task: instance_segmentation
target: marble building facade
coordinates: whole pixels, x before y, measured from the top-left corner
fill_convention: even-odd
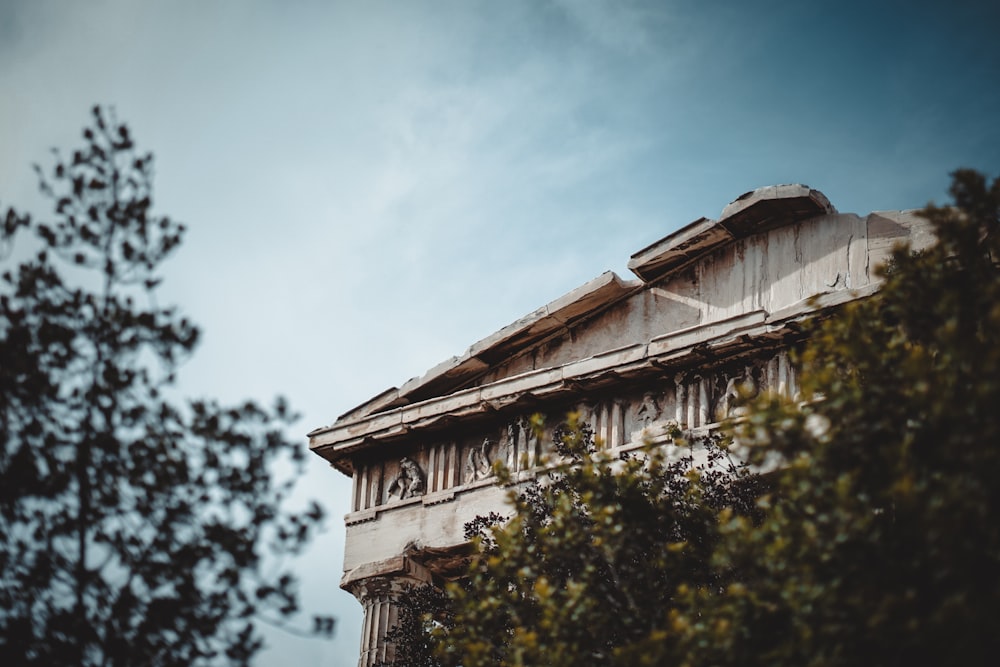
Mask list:
[[[626,281],[610,271],[524,317],[416,378],[382,393],[309,434],[311,449],[353,480],[342,585],[356,596],[365,611],[359,666],[366,667],[395,654],[385,635],[396,619],[395,597],[414,582],[437,583],[460,574],[465,545],[462,526],[475,516],[503,510],[504,491],[492,479],[491,462],[502,459],[521,481],[539,474],[538,461],[550,439],[534,437],[528,419],[539,412],[555,425],[571,409],[580,412],[605,447],[625,450],[647,439],[668,445],[667,422],[675,422],[684,429],[710,429],[734,413],[737,389],[798,395],[797,377],[787,351],[801,336],[801,322],[817,313],[872,294],[879,288],[874,270],[897,242],[922,247],[933,240],[927,223],[912,211],[875,212],[864,216],[838,212],[822,193],[801,184],[761,188],[735,199],[717,219],[701,218],[632,255],[628,266],[637,279]]]

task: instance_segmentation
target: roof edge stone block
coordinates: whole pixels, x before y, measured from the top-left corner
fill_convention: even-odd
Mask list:
[[[719,219],[715,221],[702,217],[632,255],[627,267],[646,283],[656,281],[691,261],[729,242],[778,227],[806,220],[817,216],[837,213],[836,209],[822,192],[801,184],[789,184],[764,187],[745,193],[725,207]]]

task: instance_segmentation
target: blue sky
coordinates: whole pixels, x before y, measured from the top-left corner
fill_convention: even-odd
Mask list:
[[[191,233],[167,272],[162,300],[179,303],[205,330],[204,344],[180,376],[188,394],[264,400],[283,392],[302,413],[301,436],[389,386],[395,386],[609,268],[624,276],[628,255],[700,216],[714,217],[742,192],[767,184],[799,182],[821,189],[841,211],[913,208],[945,199],[949,170],[968,165],[995,174],[1000,170],[1000,49],[996,35],[1000,6],[990,2],[801,1],[675,2],[548,1],[264,2],[0,0],[0,203],[42,213],[30,164],[47,160],[49,146],[73,147],[93,103],[112,104],[157,161],[157,210],[187,223]],[[327,644],[274,635],[260,664],[356,665],[361,608],[338,587],[349,482],[315,458],[302,486],[329,509],[328,531],[299,562],[306,608],[339,616],[338,637]]]

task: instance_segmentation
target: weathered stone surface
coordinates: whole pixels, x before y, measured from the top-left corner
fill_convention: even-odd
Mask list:
[[[865,217],[838,213],[821,193],[802,185],[762,187],[729,204],[717,221],[701,219],[636,253],[628,265],[641,281],[625,281],[609,272],[504,328],[418,378],[383,393],[309,434],[311,449],[354,479],[352,511],[348,514],[344,585],[366,604],[366,624],[362,665],[392,652],[382,638],[395,613],[387,582],[410,582],[452,575],[464,544],[464,524],[475,516],[503,510],[505,491],[494,484],[492,464],[500,460],[522,481],[541,473],[538,463],[550,438],[535,439],[527,422],[532,413],[544,413],[551,429],[572,409],[593,427],[602,447],[627,450],[648,437],[670,448],[668,421],[689,429],[709,429],[734,413],[737,389],[798,395],[798,380],[787,354],[787,345],[801,337],[799,323],[814,312],[872,294],[878,287],[875,269],[897,242],[921,248],[932,241],[926,222],[911,212],[878,212]]]
[[[680,267],[697,259],[727,243],[774,228],[828,214],[833,214],[837,211],[822,193],[803,185],[794,184],[764,187],[744,194],[726,207],[718,221],[701,218],[634,254],[627,267],[646,282],[651,282]]]

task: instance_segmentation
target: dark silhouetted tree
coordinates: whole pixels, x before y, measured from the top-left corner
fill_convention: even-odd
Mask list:
[[[166,397],[177,367],[195,349],[199,330],[174,308],[156,305],[161,263],[181,244],[184,226],[152,214],[152,156],[138,152],[127,128],[108,111],[96,107],[82,147],[67,157],[56,153],[52,170],[37,168],[42,193],[54,204],[54,219],[44,223],[9,210],[3,218],[0,252],[7,252],[0,287],[0,663],[11,665],[167,665],[246,664],[262,645],[256,619],[278,621],[297,610],[295,579],[284,570],[266,578],[262,574],[302,548],[323,514],[315,502],[305,512],[289,513],[280,509],[293,481],[272,479],[272,462],[302,462],[303,449],[284,434],[293,416],[283,400],[268,409],[251,402],[229,408],[211,400],[184,402]],[[7,263],[14,240],[38,251],[16,267]]]

